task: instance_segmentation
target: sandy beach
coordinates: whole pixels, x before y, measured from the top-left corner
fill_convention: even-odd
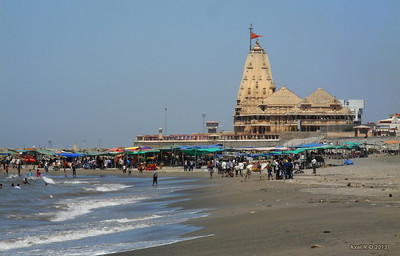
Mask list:
[[[351,166],[337,166],[317,169],[317,176],[312,175],[311,170],[307,169],[304,174],[296,174],[293,180],[268,180],[264,177],[260,178],[258,173],[253,173],[247,182],[242,178],[222,178],[214,172],[214,177],[210,180],[207,172],[199,169],[189,173],[183,172],[183,168],[165,168],[159,172],[159,177],[172,176],[186,178],[196,178],[207,186],[188,191],[191,200],[181,201],[176,206],[187,208],[209,208],[208,217],[191,220],[189,224],[203,228],[186,236],[204,236],[204,237],[168,245],[121,253],[115,255],[258,255],[400,255],[400,200],[399,196],[400,174],[400,156],[372,157],[361,159],[352,159],[355,164]],[[78,170],[78,175],[100,175],[121,174],[120,170]],[[151,179],[151,172],[146,171],[141,175],[135,170],[132,175]],[[57,174],[64,175],[64,170],[56,172],[50,171],[52,175]],[[71,175],[71,171],[67,170],[67,175]],[[15,173],[14,169],[9,173]]]

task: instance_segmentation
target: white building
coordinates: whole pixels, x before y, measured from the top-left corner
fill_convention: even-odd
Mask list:
[[[353,112],[355,116],[354,123],[357,124],[361,124],[362,122],[362,117],[365,104],[364,100],[350,99],[348,100],[339,100],[342,104],[342,105],[347,107]]]
[[[379,120],[375,127],[376,136],[377,135],[400,135],[400,124],[399,115],[397,114],[393,115],[392,114],[391,118],[386,119],[382,120]]]

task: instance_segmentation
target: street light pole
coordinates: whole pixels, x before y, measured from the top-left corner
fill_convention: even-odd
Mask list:
[[[202,130],[203,135],[204,133],[204,125],[206,114],[202,114],[203,121]]]
[[[167,108],[165,108],[165,135],[167,135]]]

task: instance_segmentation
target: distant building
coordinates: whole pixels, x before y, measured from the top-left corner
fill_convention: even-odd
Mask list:
[[[360,126],[356,126],[354,127],[355,133],[355,137],[362,137],[366,138],[372,135],[371,130],[372,132],[372,128],[370,126],[364,125],[358,125]]]
[[[375,127],[375,135],[380,136],[393,136],[400,135],[400,119],[399,121],[400,116],[399,114],[395,114],[390,116],[390,118],[378,121]]]
[[[356,124],[358,125],[362,123],[362,118],[363,112],[365,105],[365,101],[360,99],[350,99],[348,100],[339,100],[342,104],[344,106],[348,107],[353,113],[355,117],[354,120],[354,124]]]
[[[219,127],[219,122],[213,121],[207,121],[206,124],[206,126],[208,133],[217,133],[217,131]]]

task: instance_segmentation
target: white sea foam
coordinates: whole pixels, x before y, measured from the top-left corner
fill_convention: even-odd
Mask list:
[[[94,228],[70,231],[64,231],[57,233],[53,234],[50,236],[46,235],[28,236],[21,238],[9,240],[5,240],[0,242],[0,250],[2,251],[33,246],[38,245],[69,241],[98,236],[108,234],[147,227],[150,225],[145,224],[139,223],[141,224],[127,225],[112,228],[108,227]]]
[[[77,180],[66,180],[68,181],[63,181],[64,184],[87,184],[91,183],[89,181]]]
[[[55,184],[55,181],[52,179],[48,177],[44,176],[42,176],[43,181],[44,181],[49,184]]]
[[[79,228],[72,230],[66,230],[57,232],[50,235],[44,234],[40,234],[32,236],[31,235],[0,241],[0,251],[4,251],[47,244],[70,241],[110,234],[155,226],[166,225],[177,223],[184,222],[193,217],[192,214],[197,212],[190,209],[190,211],[171,211],[169,216],[164,216],[154,215],[142,218],[132,219],[114,219],[114,224],[107,223],[104,221],[99,223],[100,225],[96,227],[91,226],[84,228]],[[183,238],[179,239],[164,240],[150,241],[146,241],[130,244],[130,249],[135,249],[144,248],[183,241],[191,238]],[[156,219],[159,221],[143,221],[144,219],[148,220],[152,219]],[[32,232],[26,231],[27,234]]]
[[[149,248],[153,247],[166,245],[184,241],[196,239],[201,238],[210,237],[214,236],[214,234],[211,234],[207,235],[190,237],[185,237],[177,239],[169,239],[154,241],[148,242],[150,241],[144,241],[135,243],[135,245],[136,245],[134,249],[140,249]]]
[[[98,185],[92,188],[84,188],[85,190],[90,191],[107,192],[116,191],[128,188],[133,186],[129,186],[121,184],[100,184],[102,185]]]
[[[140,198],[115,198],[111,200],[106,198],[95,200],[91,200],[89,201],[84,198],[82,198],[75,200],[66,200],[59,204],[60,208],[66,208],[56,213],[56,216],[51,220],[57,222],[74,219],[79,216],[84,215],[89,213],[93,210],[99,208],[114,206],[129,204],[133,203],[140,200],[145,199],[145,197]]]
[[[190,240],[214,236],[214,234],[208,234],[210,235],[197,236],[187,237],[168,239],[149,241],[142,241],[131,243],[123,243],[115,244],[115,245],[113,250],[109,250],[107,251],[104,249],[93,250],[87,253],[86,252],[82,254],[82,249],[80,255],[102,255],[121,252],[122,251],[135,250],[148,248],[160,246],[167,245]]]
[[[211,237],[215,234],[208,234],[210,235],[196,236],[180,238],[174,238],[158,240],[146,241],[141,241],[130,243],[116,243],[111,247],[108,245],[102,245],[94,247],[84,247],[86,248],[79,247],[67,248],[49,249],[45,250],[47,255],[75,255],[84,256],[103,255],[125,251],[142,249],[166,245],[175,243],[185,241],[202,238]],[[28,251],[30,255],[38,255],[42,256],[43,251],[34,252],[36,251]]]
[[[109,223],[111,222],[118,223],[128,223],[138,221],[143,221],[153,219],[160,218],[164,216],[158,215],[150,215],[152,216],[143,217],[132,219],[125,218],[119,219],[114,219],[102,221],[105,223]]]
[[[8,179],[18,178],[19,176],[15,174],[16,175],[10,175],[5,178]]]

